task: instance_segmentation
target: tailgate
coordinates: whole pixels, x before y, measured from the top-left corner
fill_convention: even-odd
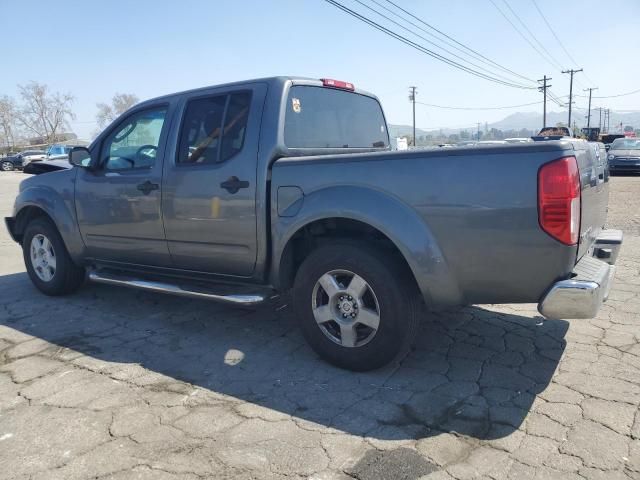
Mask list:
[[[594,142],[574,142],[575,155],[577,160],[581,179],[581,215],[579,249],[577,259],[581,258],[588,251],[603,228],[606,221],[609,191],[609,176],[608,163],[606,159],[606,152],[603,144]]]

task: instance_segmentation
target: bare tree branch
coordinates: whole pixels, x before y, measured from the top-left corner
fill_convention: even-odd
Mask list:
[[[120,115],[137,103],[139,100],[137,96],[133,94],[121,93],[116,93],[112,99],[111,104],[100,103],[96,104],[98,111],[96,115],[96,119],[101,130],[114,120]]]
[[[34,82],[24,85],[18,85],[23,103],[21,108],[17,110],[17,119],[27,130],[36,136],[41,137],[46,144],[55,142],[64,129],[69,127],[69,119],[76,118],[71,108],[74,98],[70,93],[62,94],[58,92],[50,93],[47,85]]]
[[[7,146],[7,150],[10,151],[15,144],[15,137],[17,133],[17,123],[16,108],[14,100],[12,98],[5,95],[5,96],[0,97],[0,132],[2,133],[3,143]]]

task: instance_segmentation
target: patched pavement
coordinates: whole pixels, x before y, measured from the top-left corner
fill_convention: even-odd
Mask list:
[[[308,349],[287,308],[236,309],[211,303],[90,284],[71,297],[49,298],[38,293],[25,275],[20,251],[2,228],[0,235],[0,479],[297,479],[497,479],[640,479],[640,177],[613,177],[609,226],[624,229],[626,236],[611,297],[596,320],[543,321],[532,305],[481,305],[438,314],[425,319],[416,349],[400,364],[365,374],[341,371],[322,362]],[[0,178],[0,215],[9,214],[21,173],[1,173]]]

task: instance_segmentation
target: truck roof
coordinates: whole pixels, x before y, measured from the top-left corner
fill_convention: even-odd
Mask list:
[[[141,101],[138,105],[142,105],[164,99],[170,99],[176,96],[195,93],[208,90],[212,88],[226,88],[236,86],[245,85],[251,83],[266,83],[270,86],[281,87],[287,82],[292,82],[296,84],[302,84],[323,87],[322,79],[298,76],[272,76],[225,83],[209,85],[196,88],[168,94]],[[353,92],[379,99],[373,93],[356,88],[354,88]],[[325,87],[329,89],[334,87]]]

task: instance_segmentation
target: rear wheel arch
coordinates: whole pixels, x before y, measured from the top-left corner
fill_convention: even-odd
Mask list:
[[[413,281],[418,289],[418,284],[414,274],[406,258],[399,247],[382,231],[366,222],[346,217],[327,217],[312,221],[299,228],[287,241],[279,260],[277,284],[281,290],[289,290],[293,285],[296,274],[302,263],[313,251],[322,246],[337,242],[352,243],[356,245],[366,245],[379,251],[388,253],[400,267]]]
[[[416,282],[427,304],[434,306],[459,305],[465,303],[458,280],[424,214],[406,202],[389,193],[358,185],[337,185],[305,192],[301,208],[294,216],[279,216],[272,218],[272,260],[269,280],[275,286],[283,290],[291,281],[292,255],[284,250],[291,249],[290,240],[297,238],[301,229],[337,218],[364,224],[380,233],[399,251],[404,262],[409,265],[413,278]]]

